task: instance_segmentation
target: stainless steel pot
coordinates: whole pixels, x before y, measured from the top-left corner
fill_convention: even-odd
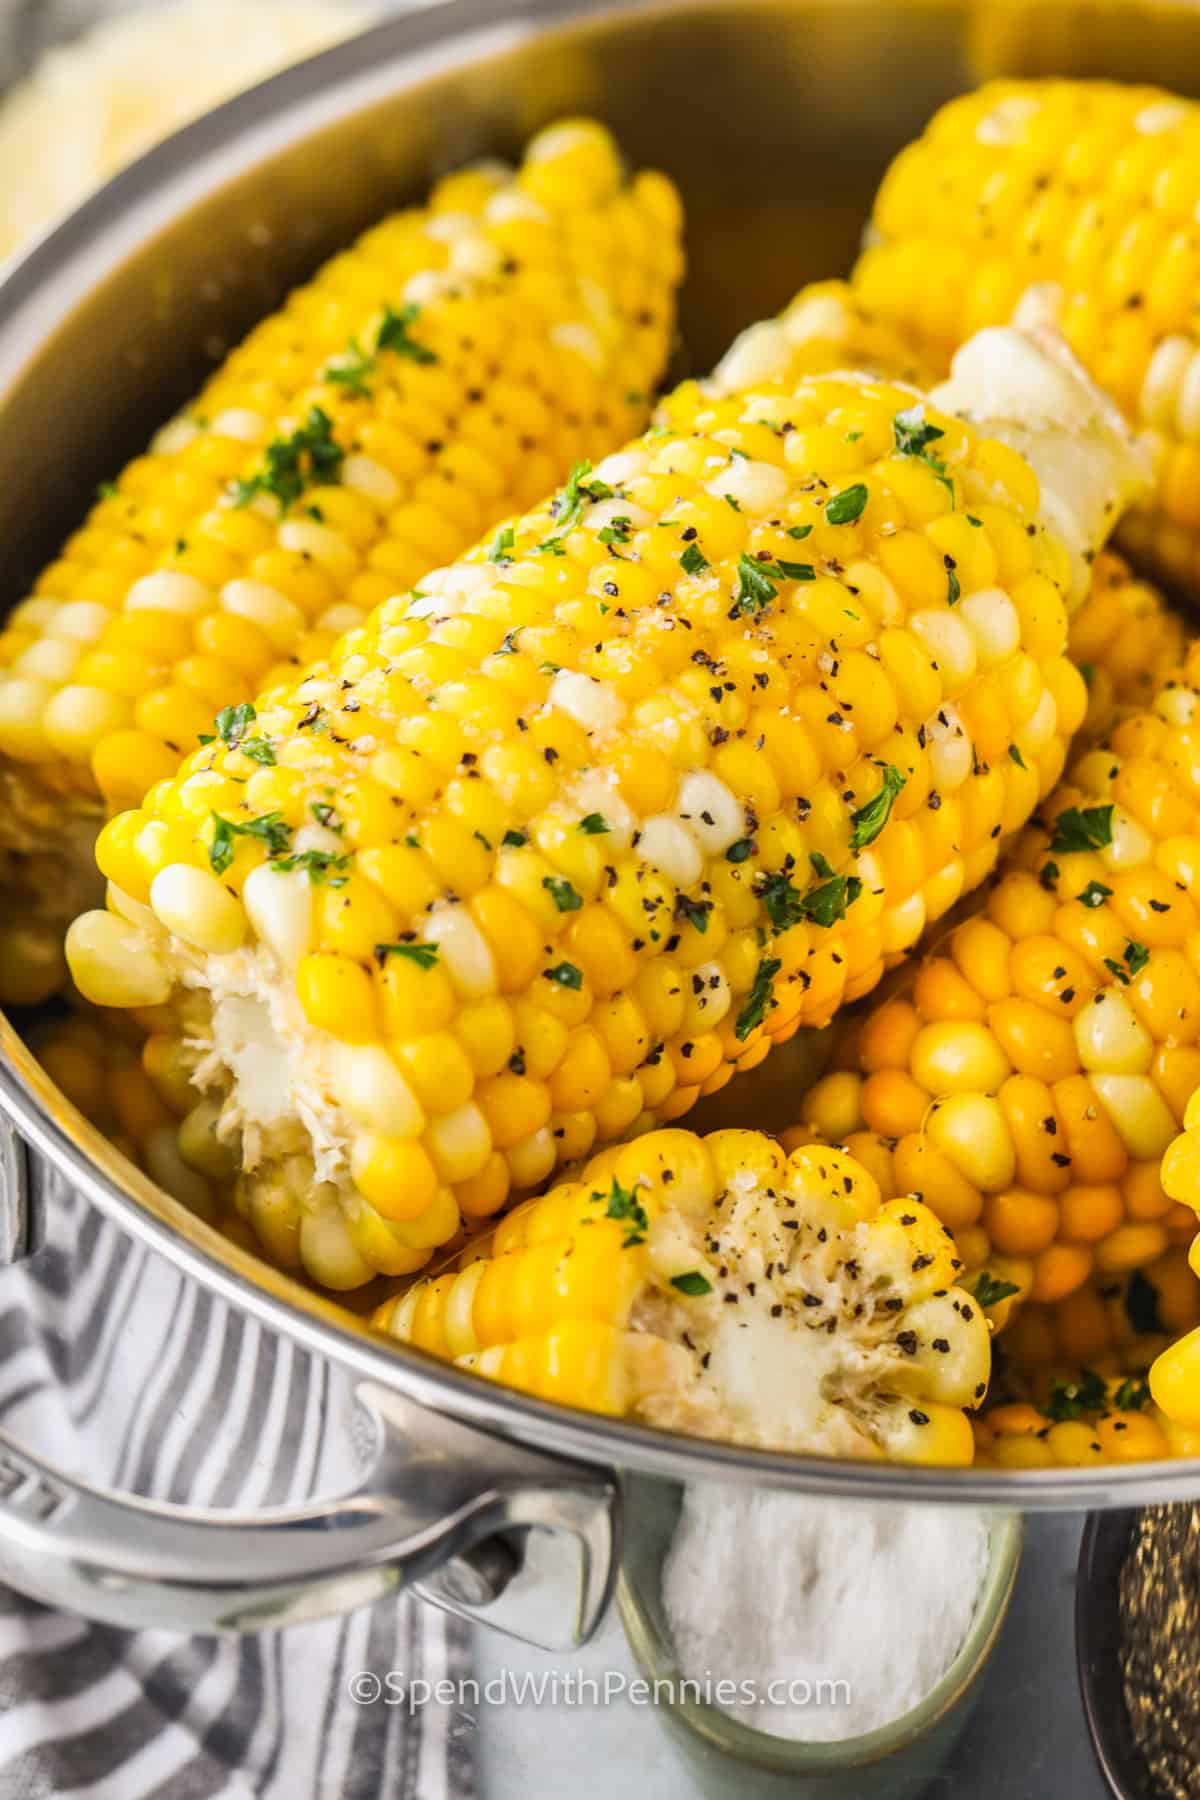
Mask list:
[[[948,95],[996,72],[1085,73],[1149,80],[1200,93],[1200,16],[1184,6],[1047,0],[667,0],[616,10],[598,0],[446,0],[334,49],[194,124],[117,179],[33,250],[0,284],[0,530],[9,603],[83,507],[86,497],[194,387],[205,365],[324,255],[447,166],[484,151],[510,151],[550,117],[578,109],[610,121],[633,159],[663,164],[681,183],[688,208],[691,273],[682,309],[686,342],[697,366],[707,365],[742,324],[777,307],[804,279],[845,269],[884,163]],[[366,1333],[353,1315],[237,1250],[125,1166],[55,1090],[14,1030],[0,1019],[0,1109],[10,1125],[0,1169],[6,1214],[0,1245],[11,1261],[29,1241],[50,1167],[194,1278],[357,1375],[375,1423],[376,1464],[357,1495],[283,1516],[204,1515],[96,1492],[45,1467],[0,1433],[0,1576],[31,1593],[116,1622],[244,1629],[357,1603],[404,1581],[432,1583],[433,1598],[551,1644],[587,1635],[606,1604],[619,1532],[619,1468],[681,1480],[701,1474],[819,1493],[992,1503],[1025,1509],[1094,1508],[1200,1495],[1200,1462],[1038,1472],[923,1471],[749,1452],[581,1414],[521,1397]],[[811,1039],[721,1095],[720,1112],[743,1123],[778,1124],[821,1050]],[[548,1614],[525,1527],[544,1526],[573,1558],[575,1605]]]

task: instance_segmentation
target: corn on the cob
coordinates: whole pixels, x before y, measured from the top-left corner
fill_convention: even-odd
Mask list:
[[[226,1229],[238,1219],[231,1200],[235,1168],[233,1158],[208,1135],[201,1144],[201,1155],[186,1162],[180,1152],[179,1113],[192,1105],[187,1072],[161,1041],[138,1032],[126,1015],[84,1007],[39,1026],[30,1043],[35,1055],[68,1100],[129,1160],[202,1219]]]
[[[152,1007],[184,997],[172,1026],[193,1055],[199,1085],[224,1097],[223,1131],[242,1137],[245,1205],[281,1254],[338,1287],[420,1266],[466,1214],[482,1216],[601,1142],[674,1117],[806,1023],[823,1024],[992,867],[1000,844],[1055,781],[1084,710],[1084,683],[1062,654],[1081,551],[1106,528],[1130,472],[1125,434],[1094,412],[1094,392],[1018,333],[995,333],[984,357],[989,398],[1003,411],[1007,373],[1028,417],[1040,371],[1054,418],[1076,412],[1091,465],[1070,456],[1059,480],[1057,423],[1041,489],[1028,461],[903,389],[853,376],[715,399],[694,393],[692,413],[571,481],[552,506],[525,517],[348,636],[335,663],[263,700],[251,741],[269,746],[271,767],[248,757],[242,723],[103,832],[98,849],[111,907],[73,925],[67,951],[80,990],[100,1004]],[[978,350],[967,347],[951,398],[966,407]],[[1076,554],[1042,526],[1039,504],[1053,510]]]
[[[1150,705],[1163,678],[1185,657],[1187,640],[1183,622],[1152,585],[1137,578],[1122,557],[1109,550],[1097,557],[1087,597],[1070,621],[1068,656],[1084,677],[1088,691],[1087,713],[1077,737],[1077,744],[1102,743],[1125,712]]]
[[[1086,367],[1155,445],[1158,473],[1152,501],[1129,517],[1123,535],[1139,559],[1195,590],[1200,584],[1200,337],[1193,303],[1200,267],[1196,212],[1200,191],[1200,108],[1156,89],[1096,81],[999,81],[951,102],[893,164],[877,196],[871,233],[853,280],[867,307],[904,332],[936,365],[981,326],[1010,319],[1021,303],[1049,309]]]
[[[543,1398],[702,1435],[775,1448],[918,1462],[969,1462],[973,1445],[965,1409],[979,1405],[988,1382],[991,1343],[983,1314],[954,1283],[959,1265],[951,1238],[925,1207],[912,1200],[881,1206],[874,1180],[844,1153],[810,1147],[787,1157],[772,1139],[751,1131],[724,1131],[705,1137],[667,1129],[599,1154],[577,1177],[516,1209],[448,1272],[422,1281],[380,1308],[373,1322],[393,1336]]]
[[[805,1124],[863,1156],[887,1193],[917,1191],[955,1231],[969,1268],[982,1268],[1037,1301],[1055,1301],[1080,1286],[1093,1270],[1109,1276],[1151,1264],[1195,1230],[1194,1215],[1171,1198],[1183,1185],[1159,1164],[1200,1081],[1200,753],[1193,719],[1200,701],[1200,646],[1192,646],[1185,664],[1163,682],[1152,707],[1119,722],[1106,749],[1089,750],[1025,838],[979,914],[960,924],[943,951],[922,963],[908,991],[870,1012],[842,1048],[842,1067],[816,1085],[803,1106]]]
[[[1060,1377],[1043,1409],[1021,1401],[999,1406],[973,1421],[976,1444],[974,1460],[978,1466],[1018,1470],[1103,1465],[1164,1459],[1193,1458],[1200,1454],[1200,1431],[1174,1422],[1154,1403],[1144,1380],[1127,1376],[1107,1380],[1087,1369],[1074,1378]]]
[[[666,178],[646,172],[625,183],[612,139],[596,124],[568,121],[535,138],[518,173],[491,165],[450,176],[437,187],[428,208],[394,215],[333,261],[236,349],[198,398],[106,492],[0,633],[0,879],[6,922],[0,933],[0,994],[12,1002],[40,998],[61,971],[61,929],[79,906],[80,842],[91,843],[103,809],[130,806],[175,769],[223,708],[246,704],[261,687],[317,658],[376,605],[467,547],[492,520],[535,501],[581,457],[610,452],[645,421],[670,345],[680,264],[678,199]],[[20,903],[32,880],[35,923]]]

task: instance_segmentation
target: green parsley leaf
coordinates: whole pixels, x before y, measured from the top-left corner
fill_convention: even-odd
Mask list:
[[[1060,871],[1058,865],[1052,861],[1048,861],[1041,869],[1038,876],[1040,885],[1047,891],[1053,892],[1060,877]]]
[[[827,929],[845,917],[848,909],[858,898],[862,890],[861,878],[835,875],[827,860],[819,853],[810,853],[810,860],[816,873],[823,878],[821,884],[808,890],[801,900],[803,917]]]
[[[395,310],[385,305],[384,317],[376,339],[376,352],[390,351],[422,365],[434,364],[439,360],[435,353],[412,338],[408,329],[420,317],[420,308],[414,304],[407,304]]]
[[[380,943],[375,946],[375,955],[381,966],[389,955],[397,955],[403,957],[417,965],[421,970],[429,970],[437,964],[439,956],[439,948],[438,944],[414,942],[416,943]]]
[[[497,564],[510,564],[513,559],[508,553],[513,549],[515,542],[515,532],[513,526],[507,525],[497,531],[488,552],[489,560]]]
[[[576,828],[587,835],[599,835],[609,833],[611,828],[608,822],[603,815],[597,812],[593,812],[580,819]]]
[[[324,372],[325,379],[345,388],[354,397],[368,397],[371,392],[367,378],[374,372],[376,365],[374,357],[362,349],[357,340],[352,338],[346,351],[326,365]]]
[[[237,747],[247,728],[257,717],[255,707],[250,703],[244,703],[239,705],[227,706],[217,713],[214,722],[218,733],[224,743],[231,748]]]
[[[277,761],[274,748],[270,740],[257,736],[242,739],[238,746],[241,753],[256,763],[266,766],[275,766]]]
[[[1090,909],[1095,909],[1102,905],[1105,899],[1112,895],[1113,890],[1100,882],[1093,880],[1088,883],[1084,890],[1077,895],[1076,899]]]
[[[920,456],[927,448],[929,444],[944,436],[943,430],[925,421],[923,404],[919,403],[896,414],[893,421],[894,442],[897,452],[902,455]]]
[[[699,1270],[691,1270],[670,1278],[670,1285],[688,1297],[702,1297],[713,1292],[712,1285]]]
[[[609,547],[628,542],[633,532],[632,520],[624,516],[614,516],[606,526],[602,528],[598,534],[599,541]]]
[[[1054,834],[1049,849],[1051,853],[1073,854],[1094,851],[1111,844],[1113,806],[1108,804],[1089,808],[1069,807],[1059,814],[1055,824]]]
[[[952,607],[957,603],[961,596],[961,589],[954,562],[952,558],[945,556],[944,561],[947,572],[948,594],[948,605]]]
[[[524,847],[529,842],[526,834],[518,830],[510,828],[505,833],[502,839],[502,847]]]
[[[696,901],[683,894],[678,894],[675,903],[675,916],[688,923],[702,935],[707,932],[708,918],[714,904],[710,901]]]
[[[748,998],[735,1023],[735,1035],[738,1041],[743,1041],[762,1023],[768,1009],[774,1006],[773,979],[782,967],[782,962],[774,957],[760,960]]]
[[[896,798],[905,785],[906,775],[897,767],[887,763],[883,768],[883,777],[881,787],[873,799],[851,814],[851,848],[856,851],[863,849],[875,840],[887,824]]]
[[[974,1287],[971,1291],[982,1308],[987,1309],[995,1306],[1005,1299],[1017,1294],[1020,1290],[1018,1286],[995,1277],[987,1270],[983,1270],[978,1277]]]
[[[236,482],[233,488],[234,502],[239,507],[247,506],[259,493],[274,496],[284,513],[300,497],[308,486],[339,482],[345,453],[333,437],[332,421],[322,408],[313,405],[304,424],[286,438],[276,438],[266,448],[264,469],[249,479]]]
[[[797,541],[802,541],[810,536],[813,528],[811,524],[805,524],[788,528],[787,532],[787,536]]]
[[[102,481],[97,486],[95,492],[97,500],[107,500],[117,497],[119,491],[116,483],[112,481]]]
[[[274,858],[286,852],[290,843],[290,830],[281,813],[272,812],[242,823],[213,814],[214,834],[209,849],[209,863],[216,873],[223,873],[233,860],[235,836],[244,836],[252,838],[264,844],[270,857]]]
[[[583,978],[581,970],[571,962],[564,961],[545,971],[546,977],[562,987],[577,991],[581,990]]]
[[[543,877],[542,885],[551,895],[559,912],[579,910],[582,906],[582,898],[567,879],[557,877]]]
[[[778,591],[767,571],[767,567],[746,553],[742,553],[738,560],[738,586],[735,598],[735,610],[745,615],[753,616],[762,610],[774,600]]]
[[[1150,1388],[1146,1379],[1134,1376],[1127,1376],[1114,1391],[1111,1404],[1115,1409],[1125,1411],[1141,1411],[1150,1401]]]
[[[1026,769],[1027,765],[1018,746],[1012,743],[1009,748],[1009,757],[1019,768]]]
[[[741,838],[730,845],[725,854],[726,860],[735,865],[743,862],[750,857],[754,849],[753,841],[749,838]]]
[[[624,1188],[614,1175],[611,1187],[607,1194],[594,1191],[588,1198],[595,1202],[605,1201],[605,1217],[626,1224],[628,1228],[622,1247],[632,1247],[645,1241],[645,1234],[649,1227],[649,1219],[644,1207],[638,1199],[636,1190]]]
[[[1149,951],[1147,947],[1139,942],[1128,940],[1124,952],[1124,960],[1128,967],[1131,975],[1136,975],[1145,967],[1149,959]]]
[[[762,901],[773,930],[778,933],[788,930],[805,918],[804,898],[785,872],[779,871],[762,877],[756,889]]]
[[[690,575],[695,575],[710,567],[709,562],[696,542],[691,542],[686,547],[679,559],[680,565],[684,572]]]
[[[301,871],[307,873],[312,884],[317,885],[323,882],[334,888],[346,885],[341,872],[347,868],[351,859],[349,853],[340,854],[316,849],[309,850],[271,859],[269,866],[279,872]]]
[[[857,521],[863,512],[869,496],[867,484],[859,482],[841,491],[830,500],[825,509],[825,521],[832,525],[848,524]]]
[[[1057,1380],[1053,1382],[1046,1406],[1040,1410],[1054,1422],[1062,1422],[1079,1418],[1084,1414],[1103,1410],[1107,1403],[1107,1388],[1104,1379],[1094,1371],[1085,1368],[1080,1371],[1079,1379],[1072,1381]]]

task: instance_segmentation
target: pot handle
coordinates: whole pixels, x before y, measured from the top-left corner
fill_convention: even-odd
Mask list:
[[[572,1648],[588,1639],[605,1611],[614,1575],[620,1514],[617,1482],[602,1469],[529,1450],[432,1411],[379,1383],[361,1382],[355,1391],[369,1421],[371,1452],[359,1486],[330,1499],[257,1511],[212,1511],[164,1503],[96,1487],[41,1460],[0,1427],[0,1579],[37,1600],[125,1628],[160,1628],[183,1632],[251,1632],[343,1612],[409,1585],[435,1604],[550,1649]],[[0,1266],[18,1260],[33,1248],[25,1147],[12,1127],[0,1119]]]

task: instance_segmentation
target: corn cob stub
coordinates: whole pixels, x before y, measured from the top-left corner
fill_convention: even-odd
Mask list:
[[[1200,258],[1196,208],[1200,190],[1200,108],[1159,90],[1111,82],[999,81],[951,102],[894,162],[878,193],[868,245],[855,272],[854,285],[871,312],[906,334],[936,366],[977,329],[1012,318],[1023,297],[1049,309],[1084,365],[1155,445],[1158,471],[1153,500],[1130,516],[1124,538],[1141,560],[1194,589],[1200,579],[1200,341],[1193,308]]]
[[[1156,1403],[1177,1420],[1200,1430],[1200,1321],[1188,1320],[1190,1329],[1160,1352],[1150,1370],[1150,1382]],[[1187,1102],[1183,1121],[1185,1129],[1167,1148],[1162,1165],[1162,1182],[1164,1190],[1190,1218],[1193,1229],[1200,1207],[1200,1082]],[[1200,1275],[1200,1236],[1192,1237],[1187,1259],[1194,1276]]]
[[[67,949],[80,990],[100,1004],[152,1007],[183,995],[172,1029],[190,1043],[200,1084],[226,1098],[221,1130],[242,1137],[246,1208],[322,1281],[341,1286],[419,1266],[465,1214],[482,1216],[601,1142],[674,1117],[802,1025],[824,1023],[993,866],[999,845],[1055,781],[1086,701],[1082,680],[1063,655],[1072,559],[1039,522],[1039,482],[1023,458],[887,383],[849,376],[713,401],[696,392],[691,430],[660,428],[592,471],[580,469],[551,506],[512,524],[347,637],[335,662],[274,695],[101,835],[111,908],[73,925]],[[1127,473],[1125,440],[1088,416],[1101,482],[1088,477],[1076,535],[1101,534]],[[1054,491],[1059,517],[1071,511],[1072,484]]]
[[[518,172],[490,164],[447,177],[425,208],[391,216],[330,263],[234,351],[194,403],[103,494],[0,636],[0,861],[12,955],[0,930],[0,993],[24,1001],[30,984],[47,992],[61,967],[60,928],[79,906],[63,895],[63,816],[93,836],[102,810],[132,806],[212,729],[212,716],[317,658],[374,607],[467,547],[494,519],[535,502],[580,458],[611,451],[644,424],[669,351],[681,265],[679,202],[668,180],[651,172],[625,179],[610,134],[588,121],[565,122],[535,137]],[[34,899],[43,919],[40,983],[21,906],[31,855],[48,865]]]
[[[887,1192],[916,1191],[954,1229],[967,1264],[1011,1285],[1016,1299],[1060,1300],[1095,1273],[1109,1277],[1154,1264],[1195,1230],[1194,1214],[1174,1199],[1185,1187],[1170,1156],[1160,1179],[1160,1162],[1200,1081],[1200,935],[1197,911],[1200,851],[1193,725],[1200,679],[1200,648],[1193,646],[1184,665],[1163,683],[1152,707],[1119,722],[1107,748],[1088,751],[1015,851],[1012,864],[979,911],[918,968],[910,990],[868,1013],[838,1052],[842,1067],[814,1087],[803,1107],[806,1126],[855,1149]]]
[[[704,1436],[781,1449],[918,1462],[969,1462],[973,1443],[964,1408],[977,1406],[987,1389],[991,1341],[982,1313],[954,1283],[958,1262],[950,1236],[922,1205],[905,1201],[882,1206],[870,1175],[842,1152],[809,1148],[787,1157],[773,1140],[755,1132],[721,1131],[702,1139],[681,1130],[663,1130],[600,1154],[576,1178],[517,1208],[452,1271],[421,1282],[377,1311],[374,1323],[391,1335],[540,1397]]]

